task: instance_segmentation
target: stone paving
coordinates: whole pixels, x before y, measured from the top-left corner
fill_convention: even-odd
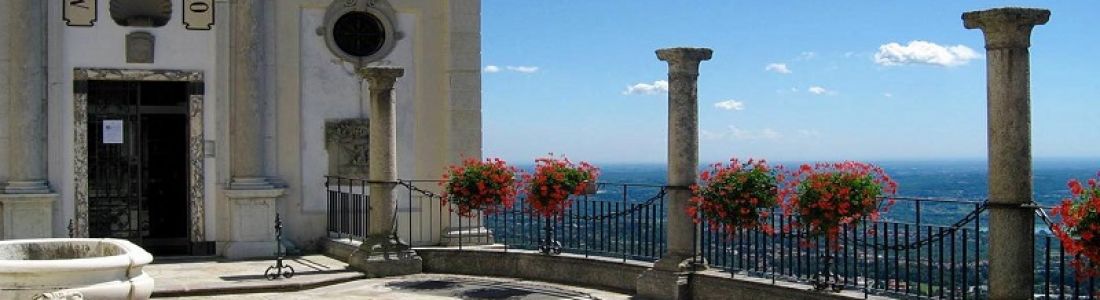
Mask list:
[[[288,279],[267,280],[263,275],[265,270],[274,264],[274,260],[249,260],[245,261],[205,260],[155,261],[144,269],[155,279],[154,296],[218,294],[229,293],[283,291],[289,291],[305,289],[365,278],[361,273],[346,268],[347,264],[322,255],[312,255],[295,258],[287,258],[283,263],[294,268],[296,275]]]
[[[522,300],[575,299],[631,299],[630,296],[604,291],[515,279],[439,274],[418,274],[377,279],[365,279],[312,289],[293,292],[240,294],[200,297],[183,297],[174,299],[358,299],[376,299],[380,300],[401,299],[499,299]]]
[[[627,295],[591,289],[518,279],[440,274],[422,274],[372,279],[365,279],[361,273],[347,269],[347,264],[322,255],[298,257],[283,261],[296,270],[296,275],[288,279],[268,280],[262,276],[265,269],[273,264],[272,260],[229,261],[217,260],[162,261],[144,268],[155,280],[154,298],[186,299],[384,299],[502,299],[525,300],[562,299],[631,299]]]

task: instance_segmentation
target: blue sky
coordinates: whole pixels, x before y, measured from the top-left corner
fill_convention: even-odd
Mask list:
[[[659,163],[666,162],[667,96],[656,81],[666,80],[667,64],[657,60],[653,50],[677,45],[714,48],[713,59],[702,64],[699,86],[700,158],[702,163],[735,157],[790,161],[855,159],[885,160],[983,159],[986,155],[985,45],[980,30],[964,30],[960,16],[965,11],[1004,6],[1044,7],[1052,11],[1050,23],[1034,29],[1031,50],[1033,154],[1038,158],[1100,158],[1100,38],[1100,1],[928,1],[910,2],[888,1],[692,1],[688,2],[639,0],[563,1],[484,0],[482,18],[484,155],[523,164],[549,152],[568,154],[570,158],[606,163],[624,162]]]

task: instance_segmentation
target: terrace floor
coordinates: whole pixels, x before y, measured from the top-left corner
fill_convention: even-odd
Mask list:
[[[365,279],[361,273],[346,268],[347,264],[322,255],[312,255],[295,258],[289,258],[283,262],[294,267],[296,275],[289,279],[268,280],[261,275],[267,267],[273,264],[273,260],[228,261],[224,260],[163,260],[144,268],[155,280],[154,297],[183,299],[434,299],[630,299],[627,295],[591,289],[541,282],[517,279],[441,274],[423,274],[373,279]]]

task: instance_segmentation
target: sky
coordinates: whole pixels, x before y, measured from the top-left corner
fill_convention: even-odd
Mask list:
[[[1051,10],[1050,22],[1033,30],[1031,53],[1032,148],[1035,158],[1097,158],[1100,151],[1100,1],[685,1],[619,0],[585,1],[482,0],[483,155],[523,164],[550,152],[597,163],[664,163],[667,159],[667,63],[657,60],[655,49],[684,46],[713,48],[713,58],[700,66],[699,95],[700,163],[723,161],[732,158],[761,158],[776,161],[853,160],[933,160],[982,159],[986,158],[986,67],[984,41],[980,30],[965,30],[960,17],[963,12],[1006,6],[1039,7]]]

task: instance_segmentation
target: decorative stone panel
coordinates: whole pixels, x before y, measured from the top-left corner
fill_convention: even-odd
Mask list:
[[[350,119],[330,120],[326,122],[325,131],[326,149],[329,155],[328,165],[329,175],[334,176],[353,178],[367,178],[369,163],[368,151],[369,147],[369,122],[367,118],[356,118]]]

